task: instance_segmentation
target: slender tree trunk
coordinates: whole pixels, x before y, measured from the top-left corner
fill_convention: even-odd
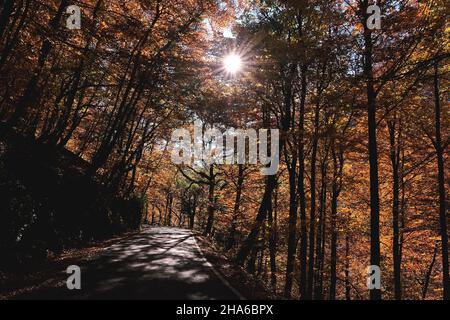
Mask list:
[[[265,222],[262,226],[262,234],[260,244],[260,252],[258,263],[258,267],[257,276],[260,277],[263,273],[263,265],[265,253],[266,234],[266,224]]]
[[[333,146],[332,154],[333,160],[333,176],[332,189],[331,212],[331,243],[330,274],[330,289],[329,296],[331,301],[336,299],[337,265],[337,240],[338,236],[337,229],[337,219],[338,199],[340,191],[341,186],[338,180],[342,179],[343,161],[343,156],[341,152],[340,162],[338,165],[338,158],[336,153],[335,146]]]
[[[316,167],[319,133],[320,105],[320,100],[316,104],[315,116],[314,125],[313,144],[312,149],[310,174],[311,178],[310,192],[311,196],[310,212],[309,239],[309,266],[308,270],[307,291],[307,299],[312,299],[314,280],[315,272],[314,268],[315,246],[316,210]]]
[[[427,271],[424,282],[424,285],[422,291],[422,300],[425,300],[427,295],[429,284],[432,272],[434,265],[435,264],[439,246],[437,240],[435,246],[435,247],[432,259]]]
[[[271,285],[272,291],[275,295],[277,292],[277,266],[276,261],[277,239],[277,210],[278,200],[277,202],[278,194],[278,188],[276,188],[274,196],[274,206],[271,202],[268,212],[269,236],[269,252],[270,256],[271,276]],[[273,217],[274,212],[275,216]]]
[[[393,251],[394,273],[394,296],[396,300],[401,300],[402,296],[401,281],[401,267],[400,244],[399,215],[399,197],[400,193],[399,188],[399,173],[400,151],[400,127],[399,130],[398,137],[396,138],[396,126],[397,120],[395,114],[394,119],[389,123],[390,145],[390,155],[393,173],[393,200],[392,204],[393,226]]]
[[[296,176],[296,170],[297,156],[296,152],[289,157],[288,143],[284,143],[282,147],[284,151],[286,164],[289,172],[289,211],[288,234],[288,240],[285,287],[284,294],[286,298],[290,298],[291,294],[297,242],[296,238],[297,214]],[[282,112],[281,126],[284,135],[288,134],[294,122],[295,107],[293,93],[293,82],[294,78],[297,73],[297,64],[292,63],[288,70],[289,75],[285,77],[283,86],[284,104],[283,102],[284,112]]]
[[[253,247],[258,236],[260,228],[262,224],[266,218],[268,210],[270,206],[272,195],[277,182],[277,175],[273,175],[266,178],[266,184],[264,194],[256,217],[255,222],[250,232],[247,237],[242,244],[236,257],[237,264],[243,265],[245,261]]]
[[[258,245],[254,245],[251,251],[250,257],[247,262],[247,266],[246,270],[248,273],[253,275],[255,273],[256,269],[256,262],[258,250]]]
[[[155,221],[155,207],[156,206],[152,205],[152,210],[151,221],[151,225],[154,225]]]
[[[197,208],[197,197],[195,194],[193,197],[193,201],[191,210],[189,218],[189,227],[192,231],[194,229],[195,225],[195,219]]]
[[[305,132],[305,107],[307,91],[307,66],[302,64],[301,73],[301,89],[300,104],[299,139],[299,163],[298,186],[300,213],[300,258],[299,256],[300,264],[300,299],[306,299],[307,285],[307,252],[308,240],[306,214],[306,203],[304,179],[305,179],[305,153],[304,148],[305,144],[304,140]]]
[[[327,154],[322,161],[321,166],[321,185],[320,189],[319,210],[318,228],[316,238],[316,253],[315,268],[316,272],[315,276],[314,295],[315,300],[323,300],[323,281],[323,270],[326,236],[326,211],[327,177]]]
[[[344,271],[345,273],[345,294],[346,300],[351,300],[351,296],[350,275],[350,241],[348,232],[348,228],[346,231],[345,240],[345,267]]]
[[[400,236],[399,244],[400,246],[400,265],[401,265],[403,257],[404,232],[403,231],[406,227],[406,214],[407,210],[406,195],[405,170],[405,150],[406,149],[402,148],[402,156],[400,169],[401,185],[401,198],[400,221],[400,231],[401,229]]]
[[[0,38],[2,38],[5,29],[9,22],[12,13],[14,8],[14,1],[12,0],[5,0],[2,5],[2,10],[0,16]]]
[[[434,69],[434,85],[435,107],[435,133],[436,137],[435,146],[437,158],[439,193],[439,210],[442,256],[442,270],[443,274],[442,278],[443,284],[443,300],[450,300],[450,287],[449,266],[448,245],[447,222],[445,191],[445,179],[444,162],[441,138],[441,116],[440,93],[438,72],[439,70],[438,61],[435,62]]]
[[[13,51],[13,50],[20,39],[20,36],[26,23],[29,19],[28,18],[28,12],[33,9],[31,5],[32,0],[27,0],[22,4],[16,8],[16,13],[13,20],[9,24],[15,27],[15,31],[11,26],[11,33],[4,42],[0,57],[0,73],[3,69],[3,68],[8,61],[8,58]],[[0,38],[6,38],[5,32],[6,30],[4,29]],[[19,11],[23,12],[19,15]],[[8,25],[7,21],[5,27]],[[8,18],[4,20],[10,20]],[[13,0],[9,2],[14,2]],[[3,117],[3,110],[2,115]]]
[[[238,169],[238,178],[236,188],[236,193],[235,202],[232,219],[227,243],[226,248],[226,250],[230,250],[235,244],[235,237],[237,222],[239,214],[241,198],[243,182],[244,182],[244,166],[241,164],[239,164]]]
[[[168,211],[168,214],[167,223],[166,223],[169,227],[172,226],[172,222],[173,208],[173,194],[171,193],[169,193]]]
[[[295,255],[297,243],[296,235],[297,221],[297,203],[296,182],[297,184],[296,175],[296,158],[291,163],[289,171],[289,211],[288,234],[288,249],[287,253],[286,274],[285,290],[284,295],[287,299],[291,298],[292,284],[293,280],[293,276],[295,261]]]
[[[364,38],[364,75],[366,80],[368,117],[368,146],[370,169],[370,232],[371,236],[370,257],[370,265],[381,267],[380,240],[380,226],[379,217],[380,213],[379,206],[379,188],[378,165],[377,129],[376,114],[376,94],[374,85],[373,66],[373,49],[372,32],[367,25],[368,13],[367,15],[368,0],[363,0],[361,9],[363,14]],[[370,300],[379,300],[382,298],[381,289],[374,289],[370,290]]]
[[[23,94],[20,98],[16,105],[16,109],[11,117],[8,121],[8,125],[12,127],[16,125],[18,121],[26,115],[31,105],[31,104],[38,103],[42,90],[39,89],[39,83],[40,77],[44,69],[45,64],[51,51],[53,46],[50,39],[46,38],[42,43],[38,58],[38,64],[34,70],[33,75],[27,84]],[[64,0],[60,2],[57,12],[54,17],[50,20],[49,27],[51,31],[55,31],[59,28],[60,22],[63,16],[64,10],[67,7],[68,1]]]
[[[333,181],[332,202],[332,207],[331,211],[332,215],[331,220],[331,226],[332,230],[331,237],[331,250],[330,255],[331,253],[330,268],[330,291],[329,300],[336,300],[336,288],[337,274],[336,270],[337,264],[337,233],[336,226],[337,206],[337,202],[336,187]]]
[[[272,202],[273,193],[277,185],[278,178],[276,174],[266,177],[265,189],[264,192],[253,227],[247,237],[242,244],[236,256],[236,261],[240,266],[244,265],[245,261],[256,242],[261,226],[265,221]],[[289,130],[290,122],[286,118],[291,116],[284,116],[281,122],[281,133],[279,139],[279,154],[281,154],[284,149],[286,140],[286,135]],[[293,72],[295,72],[296,68],[291,67],[291,72],[290,77],[293,77]],[[284,108],[290,112],[290,105]],[[267,121],[269,117],[265,115],[266,121]]]
[[[209,182],[208,203],[208,215],[207,224],[203,234],[205,236],[211,234],[214,222],[215,204],[215,186],[214,169],[214,165],[212,164],[209,169],[209,177],[210,181]]]

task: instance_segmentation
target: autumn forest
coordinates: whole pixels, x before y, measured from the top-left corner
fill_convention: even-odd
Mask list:
[[[450,51],[449,2],[442,0],[144,0],[18,0],[0,1],[0,288],[18,269],[42,264],[52,256],[139,230],[188,230],[210,244],[273,299],[314,300],[450,300],[450,288],[448,239],[450,171],[449,167],[450,119],[449,99]],[[174,130],[193,134],[197,123],[205,130],[215,127],[223,132],[231,128],[259,132],[259,146],[263,129],[271,129],[268,142],[277,140],[278,167],[274,174],[262,174],[262,167],[270,165],[253,160],[225,163],[198,160],[187,163],[174,163]],[[247,150],[253,149],[250,135],[242,140]]]

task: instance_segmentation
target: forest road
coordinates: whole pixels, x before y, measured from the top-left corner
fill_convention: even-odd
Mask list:
[[[140,233],[125,239],[107,248],[98,256],[81,266],[81,290],[68,290],[66,284],[59,288],[35,291],[31,294],[16,298],[21,299],[118,299],[159,300],[237,300],[243,298],[214,268],[203,256],[194,236],[190,230],[162,227],[150,227],[145,229]]]

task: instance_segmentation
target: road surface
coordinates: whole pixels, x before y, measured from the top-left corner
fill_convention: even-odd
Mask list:
[[[192,233],[188,230],[162,227],[151,227],[138,234],[117,243],[105,249],[103,253],[84,265],[80,265],[81,271],[81,290],[68,290],[65,285],[61,288],[43,290],[16,298],[23,299],[137,299],[162,300],[179,300],[183,299],[196,300],[220,300],[227,299],[236,300],[242,298],[237,291],[229,285],[203,256]]]

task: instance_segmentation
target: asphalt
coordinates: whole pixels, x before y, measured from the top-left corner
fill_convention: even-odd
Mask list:
[[[64,285],[58,288],[43,290],[15,298],[19,299],[49,299],[64,300],[68,299],[95,300],[111,299],[166,300],[237,300],[242,298],[214,268],[203,256],[197,244],[194,236],[190,230],[162,227],[151,227],[138,234],[121,241],[105,249],[102,254],[87,263],[80,265],[81,273],[81,290],[70,290]]]

